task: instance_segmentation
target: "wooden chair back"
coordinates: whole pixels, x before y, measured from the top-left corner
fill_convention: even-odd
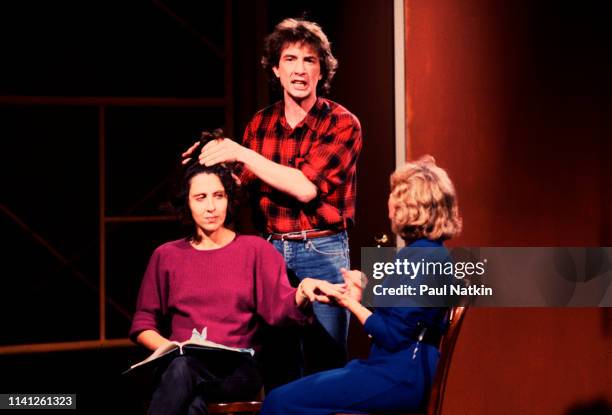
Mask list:
[[[440,357],[429,397],[426,414],[429,415],[439,415],[441,412],[448,375],[455,347],[464,318],[467,311],[467,307],[461,306],[451,307],[449,311],[449,326],[441,341],[439,349],[440,351]]]

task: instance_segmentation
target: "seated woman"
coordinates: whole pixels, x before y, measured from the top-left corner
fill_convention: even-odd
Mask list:
[[[353,413],[379,411],[416,410],[422,407],[431,384],[439,355],[434,338],[426,337],[419,342],[419,335],[426,327],[428,333],[442,333],[447,308],[403,307],[379,307],[373,312],[361,305],[360,272],[343,270],[343,275],[351,290],[333,295],[339,304],[351,311],[364,326],[365,331],[372,337],[373,343],[368,360],[352,360],[345,367],[312,375],[273,390],[265,399],[261,415],[320,415],[347,412]],[[437,257],[448,258],[448,253],[442,246],[443,242],[459,233],[461,226],[455,190],[445,171],[435,165],[434,158],[426,156],[415,162],[410,163],[391,174],[391,192],[388,203],[389,215],[393,231],[406,241],[407,247],[398,251],[397,258],[419,261],[420,255],[410,248],[423,247]]]
[[[326,282],[307,278],[295,289],[289,285],[282,256],[262,238],[237,234],[225,226],[231,221],[235,185],[230,169],[220,165],[208,167],[193,163],[186,166],[181,195],[185,213],[194,223],[193,233],[190,237],[166,243],[156,249],[151,258],[140,289],[136,311],[130,332],[131,338],[152,351],[171,340],[184,341],[191,337],[193,329],[207,328],[209,340],[229,346],[259,350],[258,330],[262,319],[273,326],[292,322],[304,322],[310,318],[311,310],[307,305],[308,301],[329,301],[328,297],[321,294],[322,290],[333,292],[340,289]],[[256,360],[247,358],[238,363],[207,361],[188,356],[179,356],[157,370],[156,385],[150,405],[149,414],[206,413],[206,402],[217,399],[253,399],[262,387]]]

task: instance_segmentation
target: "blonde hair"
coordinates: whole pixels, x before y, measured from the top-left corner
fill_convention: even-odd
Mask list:
[[[394,172],[390,178],[391,191],[389,204],[395,209],[391,218],[393,232],[409,241],[424,238],[432,240],[444,240],[452,238],[460,233],[462,225],[462,220],[459,214],[456,192],[454,187],[445,170],[436,166],[434,157],[426,155],[416,161],[408,163]]]

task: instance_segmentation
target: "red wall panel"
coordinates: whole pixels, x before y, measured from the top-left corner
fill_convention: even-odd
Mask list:
[[[467,246],[610,246],[612,237],[610,190],[612,182],[607,160],[611,153],[612,90],[608,75],[612,69],[611,58],[605,45],[611,30],[604,25],[601,11],[591,4],[566,6],[542,2],[487,0],[435,0],[429,1],[405,0],[406,36],[406,95],[407,155],[409,159],[431,153],[456,183],[465,230],[452,244]],[[562,413],[574,404],[604,396],[612,402],[612,348],[611,313],[601,309],[474,309],[468,314],[450,375],[444,413]]]

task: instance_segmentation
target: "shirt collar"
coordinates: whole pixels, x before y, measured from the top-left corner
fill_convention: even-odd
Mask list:
[[[306,115],[305,118],[294,128],[298,128],[305,125],[312,130],[316,130],[319,122],[322,117],[326,115],[329,110],[329,103],[324,98],[318,97],[317,98],[316,102]],[[281,99],[280,103],[279,108],[280,113],[279,122],[284,129],[291,130],[291,128],[288,124],[284,115],[284,103]]]
[[[329,106],[325,99],[317,96],[317,100],[304,119],[303,122],[306,125],[312,130],[316,130],[319,122],[322,117],[325,113],[328,110]]]

